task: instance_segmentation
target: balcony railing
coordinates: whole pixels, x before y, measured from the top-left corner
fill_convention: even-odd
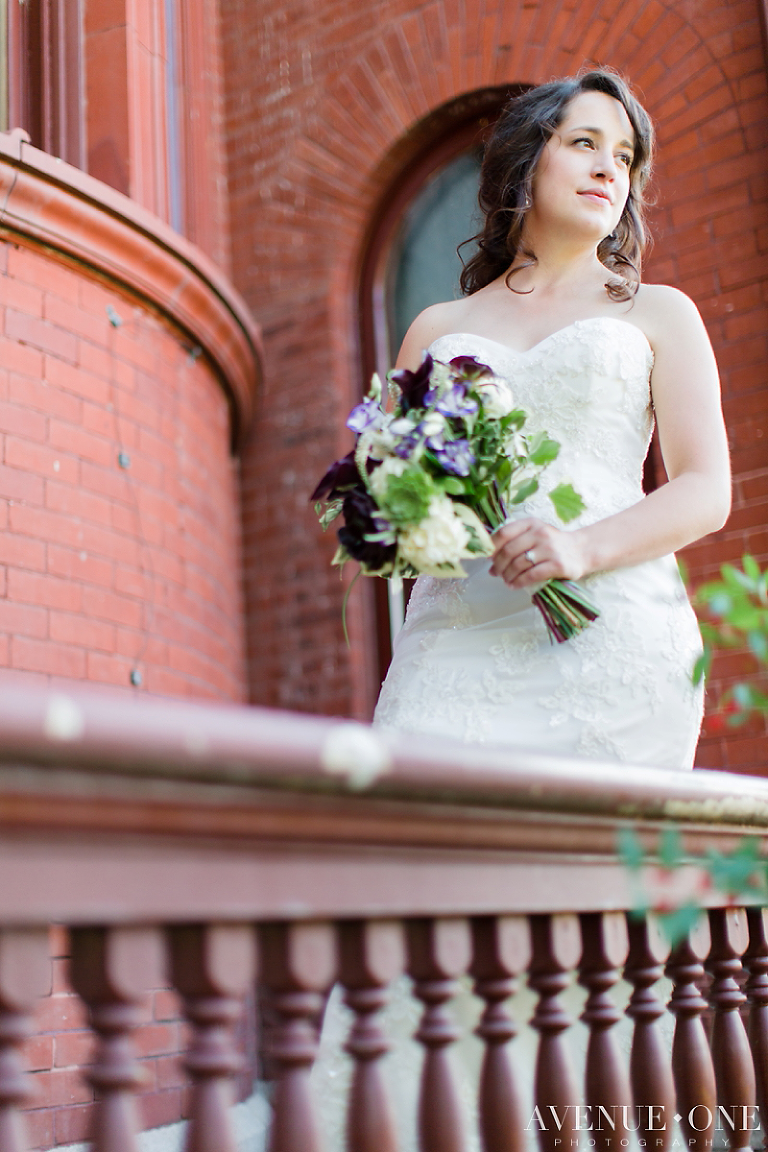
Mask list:
[[[101,1152],[136,1149],[138,1062],[132,1043],[144,994],[168,973],[183,1002],[189,1038],[185,1064],[191,1085],[187,1152],[228,1152],[235,1147],[228,1110],[229,1084],[239,1065],[233,1030],[255,980],[269,1002],[268,1064],[273,1080],[270,1152],[316,1152],[322,1145],[310,1078],[327,991],[340,983],[353,1021],[345,1043],[353,1066],[346,1121],[349,1152],[394,1152],[400,1146],[381,1060],[389,1045],[381,1017],[391,984],[405,971],[422,1008],[415,1038],[423,1053],[417,1127],[421,1152],[465,1152],[468,1136],[448,1050],[459,1035],[451,1003],[467,978],[484,1008],[473,1023],[485,1051],[475,1092],[480,1145],[488,1152],[522,1152],[535,1132],[543,1152],[573,1152],[578,1146],[616,1152],[631,1138],[663,1152],[675,1142],[700,1152],[711,1149],[716,1121],[732,1148],[747,1147],[768,1087],[768,916],[760,908],[735,908],[702,882],[704,849],[730,850],[748,833],[764,839],[768,828],[768,782],[709,772],[679,773],[602,765],[378,735],[349,722],[243,709],[4,689],[0,708],[0,1150],[26,1149],[24,1047],[35,999],[50,990],[49,924],[67,925],[71,942],[70,982],[87,1007],[96,1050],[83,1074],[95,1088],[93,1147]],[[659,832],[675,823],[691,859],[674,880],[696,892],[708,911],[670,954],[653,916],[627,920],[636,895],[617,850],[617,830],[631,824],[651,851]],[[527,974],[537,1038],[531,1096],[515,1070],[515,997]],[[586,1048],[573,1065],[571,1021],[563,996],[574,975],[585,991]],[[616,994],[622,972],[632,991],[624,1014]],[[633,1032],[628,1055],[617,1037],[625,1015]],[[664,1025],[668,1011],[676,1019],[671,1052]]]

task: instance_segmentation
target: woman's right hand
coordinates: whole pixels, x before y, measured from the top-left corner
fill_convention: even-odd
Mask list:
[[[503,525],[493,534],[494,552],[490,573],[504,580],[509,587],[522,588],[543,584],[555,578],[577,580],[587,573],[587,564],[579,530],[565,531],[534,517],[526,517]]]

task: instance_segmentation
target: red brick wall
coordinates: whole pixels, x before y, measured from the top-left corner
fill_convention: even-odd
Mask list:
[[[24,1113],[28,1143],[30,1149],[46,1149],[60,1145],[86,1141],[92,1130],[94,1091],[85,1078],[93,1054],[94,1036],[88,1025],[86,1008],[71,988],[68,977],[69,941],[67,930],[57,926],[49,930],[53,981],[51,995],[39,1001],[33,1020],[33,1037],[24,1045],[24,1058],[30,1075],[28,1085],[32,1094]],[[180,999],[173,989],[166,987],[153,990],[139,1008],[139,1023],[131,1038],[145,1078],[138,1095],[138,1112],[141,1130],[177,1122],[189,1114],[189,1079],[181,1061],[189,1046],[189,1029],[182,1017]],[[243,1100],[251,1093],[254,1071],[254,1036],[253,997],[249,997],[244,1020],[237,1030],[237,1049],[245,1053],[245,1068],[236,1085],[236,1099]]]
[[[31,249],[0,243],[0,666],[1,676],[32,682],[88,681],[130,688],[130,671],[139,670],[143,689],[154,693],[239,700],[244,696],[237,471],[229,452],[229,414],[222,387],[204,358],[191,351],[182,335],[135,302]],[[121,451],[131,460],[128,469],[118,465]]]
[[[630,76],[658,122],[659,138],[657,245],[647,278],[675,283],[694,297],[705,316],[722,367],[736,478],[734,518],[724,532],[687,551],[686,559],[695,583],[749,548],[767,562],[768,467],[759,434],[766,407],[766,133],[768,102],[758,0],[695,0],[683,7],[672,0],[577,0],[576,4],[534,0],[382,0],[372,21],[369,9],[347,0],[308,6],[301,0],[287,0],[268,14],[244,0],[232,0],[224,8],[224,47],[235,281],[264,327],[266,382],[259,418],[243,462],[250,682],[253,700],[301,709],[366,715],[370,706],[372,671],[367,646],[364,590],[352,592],[353,650],[345,649],[339,622],[343,586],[327,567],[334,543],[320,536],[305,498],[324,466],[348,445],[340,430],[346,410],[360,387],[356,294],[366,234],[377,204],[395,177],[402,143],[414,123],[463,92],[497,84],[540,82],[592,62],[611,64]],[[744,767],[764,755],[764,735],[756,734],[703,745],[702,762]]]
[[[80,1071],[92,1061],[93,1035],[87,1024],[87,1012],[79,998],[72,992],[67,976],[69,949],[67,934],[63,929],[55,928],[51,930],[51,950],[53,970],[53,993],[39,1002],[34,1019],[34,1037],[24,1048],[33,1096],[29,1103],[25,1119],[30,1148],[40,1149],[87,1140],[92,1119],[94,1092]],[[171,989],[157,989],[142,1006],[140,1025],[134,1034],[134,1041],[146,1081],[139,1095],[139,1113],[144,1128],[177,1122],[184,1114],[186,1077],[179,1058],[184,1048],[179,999]]]

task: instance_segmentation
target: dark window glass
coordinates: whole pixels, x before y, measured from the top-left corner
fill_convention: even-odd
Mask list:
[[[406,212],[390,257],[390,295],[388,311],[391,359],[393,363],[407,329],[414,318],[428,305],[459,297],[459,280],[462,264],[456,248],[477,232],[479,225],[477,196],[481,157],[474,153],[466,153],[453,159],[435,174],[421,189]],[[474,249],[467,244],[461,251],[465,261]]]

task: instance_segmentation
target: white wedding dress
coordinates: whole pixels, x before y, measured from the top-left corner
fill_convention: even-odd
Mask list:
[[[489,573],[489,560],[466,561],[467,579],[418,578],[378,703],[374,725],[409,732],[576,756],[679,769],[692,766],[701,721],[703,693],[691,685],[691,669],[702,646],[698,629],[672,554],[643,564],[591,575],[580,582],[600,610],[600,617],[575,638],[559,645],[550,643],[543,620],[526,590],[514,590]],[[586,511],[567,527],[578,527],[617,513],[642,499],[642,470],[653,426],[649,381],[654,357],[644,333],[632,323],[612,316],[571,323],[523,354],[485,337],[459,333],[439,337],[429,348],[434,358],[446,362],[458,355],[473,356],[510,382],[516,404],[529,412],[526,433],[543,429],[561,444],[558,458],[543,474],[539,491],[516,512],[559,524],[546,492],[562,482],[571,482],[584,499]]]

